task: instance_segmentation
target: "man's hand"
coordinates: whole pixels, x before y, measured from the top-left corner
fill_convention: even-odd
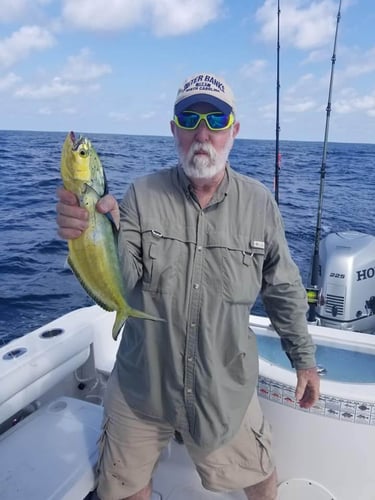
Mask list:
[[[58,231],[59,236],[66,240],[78,238],[88,227],[89,212],[84,208],[79,206],[79,202],[75,194],[60,187],[57,191],[57,195],[59,200],[56,206]],[[109,212],[117,228],[119,228],[120,217],[119,212],[119,208],[116,199],[111,195],[106,195],[98,201],[97,206],[98,212],[105,214]]]
[[[308,369],[300,369],[296,370],[297,376],[297,384],[295,394],[296,399],[300,406],[301,407],[306,409],[311,407],[318,401],[320,392],[320,378],[315,367]]]

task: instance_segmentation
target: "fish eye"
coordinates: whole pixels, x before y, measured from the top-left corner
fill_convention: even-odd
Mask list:
[[[86,157],[87,155],[87,151],[84,149],[80,149],[79,154],[81,157]]]

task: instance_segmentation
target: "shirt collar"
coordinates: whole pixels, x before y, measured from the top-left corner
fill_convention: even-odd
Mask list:
[[[225,170],[225,174],[212,199],[210,205],[215,203],[219,203],[225,199],[228,193],[231,174],[231,168],[228,161]],[[186,175],[184,171],[179,164],[177,172],[178,179],[183,189],[186,196],[190,199],[194,194],[190,179]]]

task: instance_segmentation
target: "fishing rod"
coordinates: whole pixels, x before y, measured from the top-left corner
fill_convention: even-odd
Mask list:
[[[278,0],[277,6],[278,10],[277,17],[277,70],[276,93],[276,140],[275,163],[274,188],[275,195],[275,199],[277,204],[279,203],[279,176],[280,164],[279,141],[280,129],[279,116],[279,112],[280,82],[280,0]]]
[[[310,282],[310,286],[307,290],[307,294],[309,306],[308,317],[308,321],[315,321],[316,317],[316,308],[318,301],[319,258],[319,247],[321,235],[321,225],[323,206],[323,199],[326,171],[326,163],[329,123],[331,112],[331,101],[333,81],[336,58],[336,48],[338,31],[341,14],[341,0],[339,0],[339,5],[337,14],[335,34],[332,57],[331,60],[331,68],[329,88],[328,99],[326,110],[326,118],[324,139],[322,155],[322,160],[320,172],[320,179],[319,200],[317,214],[317,220],[315,234],[314,247],[311,270]]]

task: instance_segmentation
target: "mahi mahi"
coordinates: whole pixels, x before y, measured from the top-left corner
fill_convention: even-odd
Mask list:
[[[76,194],[81,206],[86,208],[89,213],[89,226],[80,237],[68,241],[69,252],[68,263],[82,286],[95,302],[104,309],[110,311],[116,311],[116,316],[111,336],[116,340],[127,318],[132,317],[155,320],[161,320],[143,312],[130,307],[125,299],[125,291],[121,273],[117,247],[117,232],[109,218],[96,210],[97,201],[107,192],[107,185],[104,170],[97,154],[90,141],[84,137],[76,138],[72,131],[67,136],[62,149],[61,166],[61,176],[66,189]]]

